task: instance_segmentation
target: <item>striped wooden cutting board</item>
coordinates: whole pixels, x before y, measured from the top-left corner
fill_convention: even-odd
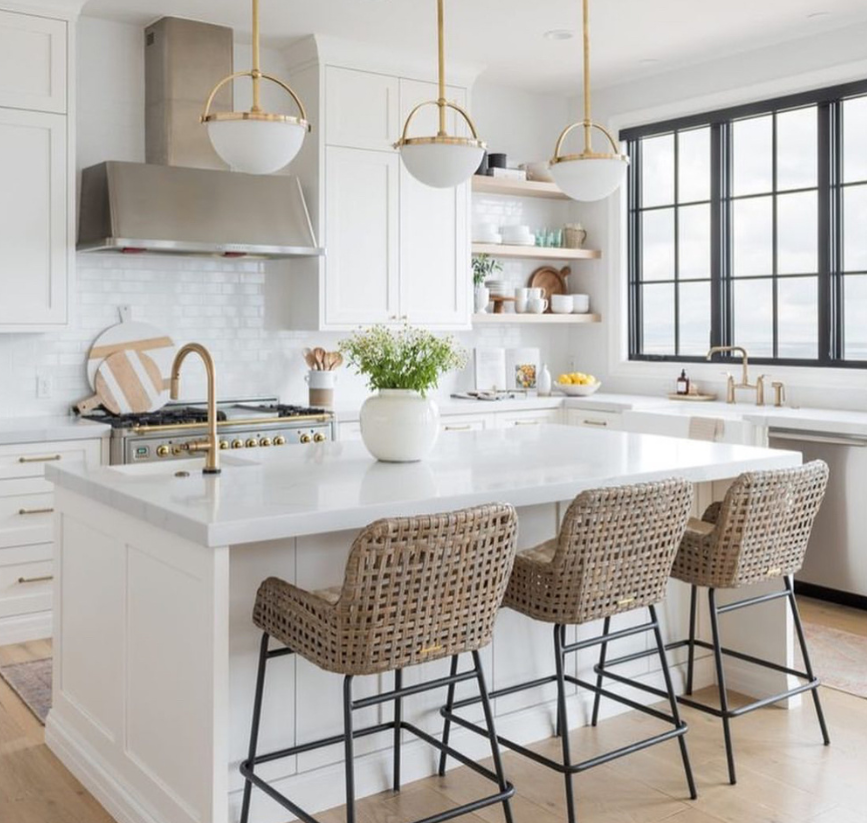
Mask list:
[[[174,341],[159,328],[151,324],[135,321],[125,321],[106,329],[94,342],[88,356],[87,367],[87,374],[91,387],[96,391],[96,375],[105,359],[116,353],[126,351],[136,351],[144,353],[155,361],[164,377],[168,377],[175,353]]]
[[[101,403],[113,414],[142,413],[158,410],[164,405],[168,397],[169,382],[164,378],[161,370],[153,358],[141,351],[125,350],[109,355],[101,364],[96,375],[96,391]]]

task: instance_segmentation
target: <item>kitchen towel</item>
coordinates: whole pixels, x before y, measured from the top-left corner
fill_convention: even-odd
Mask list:
[[[688,435],[689,439],[716,442],[723,436],[725,427],[724,420],[717,418],[691,417],[689,421],[689,428]]]

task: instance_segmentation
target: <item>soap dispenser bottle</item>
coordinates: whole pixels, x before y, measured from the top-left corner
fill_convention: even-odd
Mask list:
[[[676,393],[679,395],[689,395],[689,380],[684,369],[683,369],[680,376],[677,380],[676,385]]]
[[[549,370],[546,364],[543,364],[538,377],[537,386],[537,392],[539,396],[546,397],[551,395],[552,389],[552,378]]]

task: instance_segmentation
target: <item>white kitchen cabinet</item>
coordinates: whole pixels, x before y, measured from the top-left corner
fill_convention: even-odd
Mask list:
[[[67,320],[68,254],[67,123],[64,115],[0,108],[0,247],[3,251],[0,267],[0,330],[18,331],[43,330],[46,325],[63,325]]]
[[[325,117],[326,143],[331,146],[340,146],[385,151],[391,151],[400,131],[399,86],[398,78],[383,74],[331,66],[327,66],[325,73]]]
[[[432,188],[419,182],[402,167],[400,182],[401,215],[400,234],[401,317],[410,323],[451,328],[465,326],[469,323],[471,289],[470,252],[468,232],[469,184],[447,189]],[[436,84],[401,79],[400,84],[401,124],[415,105],[437,98]],[[411,125],[410,136],[435,134],[438,127],[438,109],[433,106],[426,106],[418,112]],[[467,132],[461,121],[450,109],[448,120],[449,134],[463,135]],[[461,89],[447,88],[448,98],[462,106],[467,94]]]
[[[65,113],[67,109],[67,21],[7,11],[0,11],[0,107],[59,113]]]
[[[325,238],[328,254],[325,266],[325,321],[328,326],[354,326],[358,324],[395,322],[399,314],[398,256],[399,186],[399,159],[396,154],[360,149],[329,146],[326,151],[326,197],[327,227]]]
[[[621,428],[621,416],[619,412],[613,412],[592,410],[574,409],[567,409],[565,413],[567,425],[594,428],[600,428],[612,430],[617,430]]]
[[[495,419],[493,414],[480,414],[478,415],[450,415],[441,417],[440,426],[441,431],[446,432],[479,431],[491,428],[495,428]]]
[[[546,424],[557,424],[562,422],[562,410],[558,408],[556,409],[547,409],[506,413],[497,413],[496,418],[498,428],[509,428],[535,426]]]
[[[0,446],[0,646],[51,636],[53,538],[54,534],[53,512],[54,500],[53,484],[43,476],[47,464],[74,465],[81,462],[94,467],[101,463],[102,441],[95,439]]]

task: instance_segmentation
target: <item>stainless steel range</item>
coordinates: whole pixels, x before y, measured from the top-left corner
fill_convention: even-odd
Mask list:
[[[306,445],[334,440],[336,436],[336,420],[333,412],[323,409],[281,404],[276,397],[226,401],[218,404],[218,429],[221,450],[237,450],[280,447],[295,444]],[[161,411],[144,414],[114,415],[105,412],[85,415],[89,419],[111,424],[110,463],[116,465],[189,458],[188,444],[202,440],[207,434],[207,404],[169,403]]]

